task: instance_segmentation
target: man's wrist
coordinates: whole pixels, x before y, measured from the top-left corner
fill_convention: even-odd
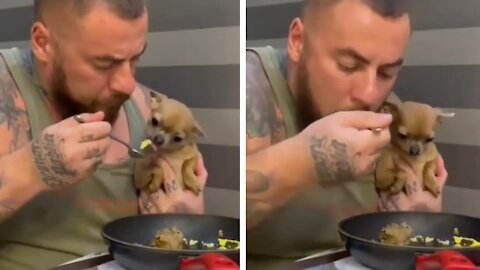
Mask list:
[[[27,144],[26,146],[8,156],[6,162],[8,165],[6,171],[6,175],[16,179],[15,183],[18,183],[17,188],[23,191],[27,197],[33,197],[40,193],[47,191],[49,189],[47,185],[43,180],[34,160],[33,155],[31,144]]]

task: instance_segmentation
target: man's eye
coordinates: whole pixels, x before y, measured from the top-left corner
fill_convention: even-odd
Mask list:
[[[102,70],[107,70],[111,68],[113,64],[111,63],[96,63],[95,66],[97,69]]]
[[[346,64],[338,63],[338,65],[339,69],[345,72],[346,72],[350,73],[355,71],[359,69],[359,66],[355,64]]]
[[[390,79],[394,77],[395,75],[393,72],[392,74],[385,72],[379,72],[379,77],[383,79]]]

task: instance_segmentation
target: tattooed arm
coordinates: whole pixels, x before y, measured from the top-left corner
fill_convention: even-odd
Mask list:
[[[6,67],[4,60],[0,57],[0,158],[0,223],[10,217],[21,205],[36,195],[41,189],[41,187],[28,184],[28,171],[32,169],[26,161],[27,151],[21,149],[31,141],[30,132],[30,128],[24,102],[11,76]]]
[[[2,58],[0,57],[0,192],[0,223],[9,218],[24,205],[41,192],[60,188],[77,183],[88,178],[102,159],[102,157],[109,145],[108,135],[111,129],[110,124],[103,122],[103,113],[81,115],[85,123],[81,124],[71,118],[65,120],[46,128],[38,138],[31,138],[30,126],[24,101]]]
[[[304,185],[300,179],[305,179],[309,178],[307,167],[312,163],[307,154],[308,149],[301,150],[296,141],[292,139],[281,142],[286,136],[281,113],[276,103],[269,84],[258,58],[253,53],[247,53],[247,91],[246,95],[247,131],[246,189],[247,193],[247,228],[254,227],[290,201]],[[292,152],[291,149],[298,149]]]

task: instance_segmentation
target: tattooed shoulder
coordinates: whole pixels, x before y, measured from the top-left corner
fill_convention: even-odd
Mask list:
[[[246,90],[246,111],[247,131],[249,138],[258,138],[271,137],[274,142],[282,139],[280,134],[282,133],[284,129],[282,117],[274,96],[271,85],[266,75],[262,65],[257,55],[253,53],[247,53],[246,62],[247,67]]]
[[[3,138],[8,138],[7,140],[3,140],[0,144],[0,156],[17,150],[27,144],[31,139],[30,127],[27,113],[25,103],[15,82],[7,67],[4,59],[0,56],[0,133]]]

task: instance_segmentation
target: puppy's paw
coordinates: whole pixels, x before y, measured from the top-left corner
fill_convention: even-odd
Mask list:
[[[196,194],[198,196],[199,194],[202,190],[198,181],[194,173],[192,172],[187,172],[189,173],[184,173],[183,177],[185,188],[190,190]]]
[[[388,192],[392,195],[394,195],[398,194],[406,189],[407,181],[407,174],[403,171],[399,171],[401,170],[397,171],[393,174],[393,183],[390,188]]]
[[[437,198],[441,192],[441,189],[439,183],[438,183],[436,178],[432,176],[430,176],[424,178],[423,186],[424,190],[427,190],[432,193],[433,196]]]
[[[150,193],[154,193],[158,191],[162,186],[164,182],[164,172],[162,168],[160,167],[153,169],[151,176],[151,180],[148,186],[148,190]]]

